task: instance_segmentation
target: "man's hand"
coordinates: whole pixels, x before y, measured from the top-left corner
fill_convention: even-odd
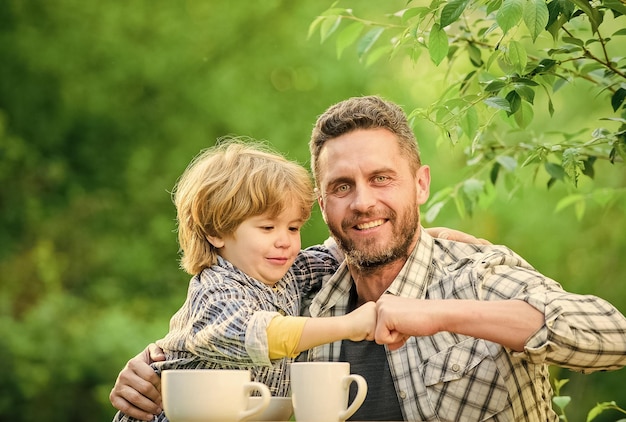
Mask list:
[[[151,367],[149,363],[166,360],[163,351],[156,344],[152,343],[145,348],[142,352],[129,361],[119,375],[109,397],[113,406],[127,415],[140,420],[151,421],[155,415],[161,413],[162,407],[160,391],[161,387],[161,380]]]
[[[395,350],[401,347],[410,336],[427,336],[432,335],[440,331],[440,327],[436,316],[437,306],[435,301],[407,298],[395,296],[388,294],[383,294],[376,303],[377,317],[377,324],[376,328],[375,339],[378,344],[387,344],[390,350]]]
[[[426,232],[431,236],[435,238],[451,240],[466,243],[472,244],[491,245],[491,242],[481,238],[477,238],[470,234],[465,233],[461,231],[447,228],[443,227],[433,227],[431,228],[426,228]]]

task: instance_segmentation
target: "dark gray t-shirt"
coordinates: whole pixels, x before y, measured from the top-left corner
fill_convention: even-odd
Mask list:
[[[368,393],[363,404],[349,420],[367,421],[371,420],[382,421],[402,421],[403,417],[388,364],[385,347],[377,344],[373,341],[364,341],[356,342],[344,340],[341,347],[340,360],[350,363],[350,372],[364,377],[368,386]],[[356,294],[353,286],[350,299],[350,311],[356,307]],[[350,387],[349,402],[351,403],[356,394],[356,386],[353,382]]]

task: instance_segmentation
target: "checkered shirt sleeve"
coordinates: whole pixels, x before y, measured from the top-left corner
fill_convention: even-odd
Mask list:
[[[585,372],[620,368],[626,364],[626,318],[608,302],[593,296],[577,295],[564,291],[558,283],[539,273],[524,260],[506,247],[477,245],[434,239],[422,230],[418,244],[387,292],[399,296],[425,299],[524,300],[545,315],[545,325],[528,340],[524,351],[516,353],[494,343],[444,331],[428,337],[411,337],[401,349],[387,352],[388,361],[405,420],[420,421],[559,421],[551,406],[552,391],[549,379],[548,364],[554,364]],[[346,312],[352,280],[344,264],[324,286],[311,305],[311,316],[337,316]],[[309,354],[310,360],[339,360],[341,342],[314,348]]]

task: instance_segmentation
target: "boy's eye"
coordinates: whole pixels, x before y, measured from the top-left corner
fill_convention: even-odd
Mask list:
[[[261,226],[261,229],[264,230],[268,231],[273,229],[275,227],[271,226]]]
[[[300,231],[300,227],[291,227],[288,229],[292,232],[298,232]]]

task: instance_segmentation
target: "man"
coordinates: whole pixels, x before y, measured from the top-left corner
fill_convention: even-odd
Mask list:
[[[317,121],[311,140],[312,167],[323,217],[346,259],[310,304],[310,315],[320,317],[341,315],[368,301],[377,301],[378,317],[375,342],[339,342],[311,349],[309,360],[345,360],[351,363],[351,372],[364,375],[372,392],[353,420],[531,421],[559,421],[552,409],[548,365],[554,364],[585,372],[616,369],[626,365],[626,318],[601,298],[567,293],[559,284],[542,275],[509,249],[501,246],[466,244],[433,238],[420,226],[419,207],[429,196],[430,168],[421,164],[415,138],[401,109],[394,104],[372,96],[347,99],[329,108]],[[112,402],[148,409],[158,401],[158,382],[150,372],[150,349],[127,364],[111,394]]]

